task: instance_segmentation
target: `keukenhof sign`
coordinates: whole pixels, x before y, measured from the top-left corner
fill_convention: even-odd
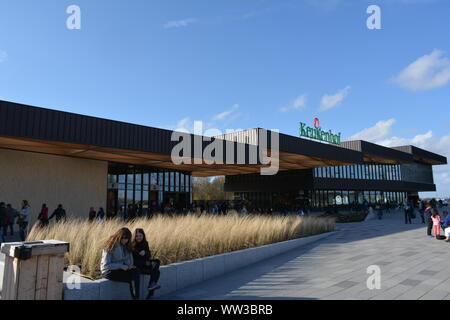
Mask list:
[[[314,118],[314,128],[310,127],[309,127],[304,123],[300,123],[300,132],[299,132],[301,137],[306,137],[317,140],[326,142],[337,145],[340,145],[341,135],[341,133],[334,134],[331,130],[327,132],[321,129],[320,122],[318,118]]]

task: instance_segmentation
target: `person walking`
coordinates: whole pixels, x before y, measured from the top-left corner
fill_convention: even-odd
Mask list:
[[[92,222],[93,221],[94,221],[96,216],[96,212],[93,207],[90,207],[90,209],[88,215],[88,221]]]
[[[4,202],[0,202],[0,243],[6,242],[5,241],[5,237],[7,225],[6,223],[7,221],[7,213],[6,206]]]
[[[11,204],[7,204],[6,209],[6,227],[5,231],[7,234],[7,230],[9,227],[10,232],[10,236],[13,236],[14,234],[14,225],[15,219],[17,216],[17,210],[13,209]]]
[[[98,222],[102,222],[105,216],[105,213],[102,207],[100,207],[98,213],[97,211],[97,216]]]
[[[413,210],[411,205],[409,204],[411,203],[407,203],[404,208],[405,220],[405,224],[412,224],[411,219],[411,215],[412,217],[411,211]]]
[[[432,237],[433,222],[431,218],[433,212],[433,208],[431,204],[429,202],[426,206],[424,214],[427,225],[427,236]]]
[[[103,247],[101,263],[101,273],[102,277],[112,281],[124,282],[129,284],[131,296],[133,300],[138,300],[140,293],[140,273],[134,264],[133,258],[131,241],[132,235],[130,230],[124,227],[108,238]]]
[[[27,235],[28,229],[27,231],[28,225],[28,220],[29,218],[32,213],[32,209],[27,200],[23,200],[22,203],[22,208],[19,213],[18,215],[17,224],[19,225],[19,229],[20,237],[21,241],[25,241]]]
[[[138,268],[141,274],[146,274],[150,275],[150,278],[147,289],[148,289],[148,293],[146,299],[148,299],[153,295],[155,290],[159,289],[161,286],[157,284],[160,277],[160,260],[156,259],[152,259],[152,255],[143,229],[139,228],[135,230],[133,241],[132,243],[133,251],[133,258],[135,266]]]
[[[66,220],[66,212],[63,208],[62,204],[59,204],[58,206],[49,218],[50,221],[53,217],[55,217],[56,223],[63,222],[67,221]]]
[[[419,201],[419,214],[421,218],[422,224],[425,224],[425,219],[424,215],[425,209],[425,205],[424,201]]]
[[[433,224],[433,231],[434,237],[436,237],[440,235],[441,222],[439,213],[437,209],[434,209],[431,217]]]
[[[379,202],[378,201],[375,207],[375,209],[378,219],[381,220],[383,216],[383,212],[381,203]]]
[[[48,208],[45,203],[44,205],[43,203],[41,211],[38,216],[39,223],[40,227],[44,227],[48,225],[49,224],[48,213]]]

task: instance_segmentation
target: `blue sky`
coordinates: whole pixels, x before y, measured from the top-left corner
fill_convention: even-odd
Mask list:
[[[386,145],[414,144],[450,156],[450,113],[448,106],[450,99],[450,2],[445,0],[214,0],[145,1],[91,0],[52,1],[10,0],[0,2],[0,99],[151,126],[168,128],[191,127],[194,119],[221,130],[257,127],[277,129],[286,134],[297,135],[299,121],[311,122],[314,117],[319,117],[323,128],[339,131],[346,138],[361,138]],[[442,166],[434,170],[439,192],[424,195],[450,196],[450,166]],[[369,30],[366,25],[368,6],[373,4],[381,8],[381,30]],[[81,30],[67,30],[68,5],[78,5],[81,10]]]

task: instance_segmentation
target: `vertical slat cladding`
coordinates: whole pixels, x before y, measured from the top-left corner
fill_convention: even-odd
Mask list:
[[[20,129],[21,125],[20,116],[20,109],[18,110],[13,110],[15,111],[11,113],[13,120],[12,118],[11,130],[13,133],[13,135],[19,135],[20,137]]]
[[[2,129],[1,127],[0,130],[3,132],[1,133],[6,133],[11,132],[11,126],[15,125],[14,124],[13,112],[13,108],[11,106],[7,105],[4,104],[6,103],[2,103],[2,116],[4,113]]]
[[[133,148],[130,146],[132,146],[134,138],[134,133],[132,128],[130,124],[127,124],[126,129],[126,134],[128,138],[126,148],[128,149]]]
[[[76,117],[75,122],[75,128],[76,128],[74,136],[75,137],[77,142],[79,143],[83,140],[81,139],[82,135],[82,118],[80,117]]]
[[[61,115],[62,121],[62,125],[60,134],[63,140],[65,141],[72,140],[70,134],[70,119],[71,115],[66,113],[62,114]]]
[[[79,142],[79,136],[78,138],[79,130],[79,117],[72,115],[71,120],[71,131],[70,129],[71,139],[72,139],[76,142]]]
[[[31,136],[39,136],[40,131],[41,127],[41,118],[42,114],[40,110],[35,110],[34,123],[33,129],[31,134],[33,135]]]
[[[100,141],[99,145],[104,146],[108,145],[107,144],[106,133],[106,128],[107,130],[106,124],[104,120],[99,120],[99,124],[97,130],[98,130],[99,140]]]
[[[100,128],[101,122],[99,119],[93,118],[94,122],[93,134],[94,140],[94,144],[97,145],[103,145],[101,139]]]

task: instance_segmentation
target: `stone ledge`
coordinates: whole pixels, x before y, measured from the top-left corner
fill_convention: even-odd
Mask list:
[[[335,233],[336,231],[266,245],[217,255],[184,262],[176,263],[160,267],[161,274],[159,282],[162,288],[155,292],[155,297],[160,297],[195,284],[217,277],[258,262],[325,238]],[[68,289],[68,283],[70,283],[70,273],[64,272],[64,300],[131,300],[128,284],[111,281],[104,279],[94,281],[84,278],[81,281],[81,289]],[[142,274],[141,279],[141,298],[145,298],[147,285],[150,277]]]

